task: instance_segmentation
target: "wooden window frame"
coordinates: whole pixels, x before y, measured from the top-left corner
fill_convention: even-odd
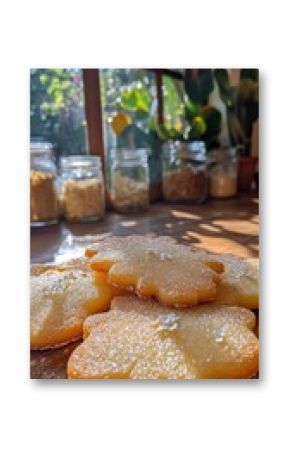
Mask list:
[[[84,89],[85,109],[88,133],[89,151],[90,155],[97,155],[101,157],[104,173],[105,171],[105,154],[103,134],[102,106],[101,101],[100,74],[99,69],[83,69],[83,79]],[[159,125],[164,125],[164,109],[162,81],[164,75],[170,76],[177,79],[183,79],[182,74],[178,71],[167,69],[147,69],[155,73],[157,100],[157,117]]]
[[[97,155],[101,157],[103,169],[105,168],[105,156],[103,134],[102,106],[101,101],[100,78],[99,69],[83,69],[84,101],[85,99],[85,111],[88,131],[89,153],[92,155]]]

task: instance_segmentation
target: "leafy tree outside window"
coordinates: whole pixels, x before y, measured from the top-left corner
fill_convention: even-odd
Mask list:
[[[88,152],[86,125],[84,106],[83,83],[81,69],[32,69],[30,75],[30,131],[31,139],[36,140],[45,140],[54,144],[57,158],[62,155],[85,154]]]

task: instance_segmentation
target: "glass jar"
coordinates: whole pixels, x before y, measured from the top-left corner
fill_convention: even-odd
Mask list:
[[[68,221],[79,222],[94,221],[100,219],[104,216],[105,212],[104,183],[100,156],[69,156],[67,157],[62,157],[60,163],[60,178],[61,182],[60,193],[61,206],[63,215]]]
[[[163,164],[162,185],[164,200],[171,202],[185,202],[202,203],[207,198],[207,158],[205,145],[203,141],[197,141],[188,143],[176,141],[170,141],[163,144]]]
[[[148,150],[144,148],[140,149],[115,149],[112,151],[111,178],[111,198],[112,204],[115,210],[121,213],[126,213],[144,211],[149,208],[149,178],[148,155]]]
[[[56,179],[57,171],[52,152],[53,146],[47,142],[31,142],[30,147],[30,219],[32,227],[39,227],[57,223],[59,211],[58,198],[56,186]]]
[[[238,148],[231,148],[225,149],[221,148],[210,152],[209,159],[209,193],[212,198],[229,198],[235,196],[237,193],[238,160]]]

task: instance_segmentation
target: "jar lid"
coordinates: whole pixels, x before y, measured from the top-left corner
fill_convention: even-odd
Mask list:
[[[101,167],[101,160],[100,156],[90,156],[87,155],[83,156],[67,156],[61,157],[60,161],[60,165],[61,169],[65,170],[82,168],[84,169],[96,167]]]
[[[223,162],[230,161],[236,162],[238,160],[239,156],[239,148],[237,147],[232,147],[228,148],[222,148],[211,150],[209,153],[209,161],[215,163],[219,163]]]
[[[35,140],[31,140],[30,145],[30,150],[32,155],[35,156],[40,156],[50,154],[52,153],[53,145],[49,142]]]
[[[206,151],[206,147],[205,142],[200,140],[201,141],[197,141],[189,142],[187,145],[188,149],[193,152],[201,153],[205,153]]]
[[[175,141],[167,141],[163,146],[163,151],[166,156],[170,158],[177,158],[184,162],[194,163],[199,164],[206,163],[207,159],[206,147],[204,141],[195,141],[191,142]]]
[[[50,142],[39,139],[37,139],[31,138],[30,144],[30,148],[33,149],[42,149],[53,148],[53,144]]]
[[[149,152],[149,149],[145,148],[128,149],[126,148],[115,148],[110,150],[113,158],[117,159],[119,161],[126,162],[130,162],[147,161]]]

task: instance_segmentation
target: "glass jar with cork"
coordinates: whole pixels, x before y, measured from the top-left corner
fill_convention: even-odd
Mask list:
[[[164,199],[169,202],[181,202],[200,203],[204,202],[207,196],[207,163],[206,148],[203,141],[188,142],[170,141],[163,144],[163,165],[162,186]]]
[[[96,156],[70,156],[66,157],[62,157],[60,161],[60,201],[63,216],[69,221],[74,222],[83,222],[94,221],[103,218],[105,210],[104,184],[100,157]]]
[[[30,217],[31,227],[40,227],[56,223],[58,222],[59,208],[57,189],[56,185],[57,171],[53,156],[53,147],[51,143],[34,141],[30,145]]]

